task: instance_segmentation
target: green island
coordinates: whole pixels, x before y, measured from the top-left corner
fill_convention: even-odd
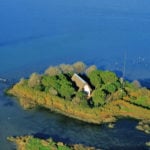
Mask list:
[[[149,134],[150,132],[150,90],[144,87],[141,87],[140,83],[136,80],[131,82],[127,81],[122,78],[118,77],[114,72],[105,70],[100,70],[94,65],[87,67],[84,63],[79,61],[71,65],[69,64],[62,64],[58,66],[51,66],[42,74],[34,73],[27,79],[22,78],[19,82],[7,90],[7,94],[17,97],[19,101],[21,106],[25,109],[30,109],[38,107],[42,107],[56,112],[72,118],[80,120],[86,122],[95,124],[99,124],[108,123],[108,127],[113,128],[114,124],[118,119],[123,118],[132,118],[140,121],[136,128]],[[149,146],[149,142],[145,144]]]
[[[60,142],[56,142],[51,139],[52,138],[45,140],[41,139],[32,137],[33,136],[26,136],[22,137],[9,137],[8,140],[17,144],[17,149],[20,150],[95,150],[95,148],[91,147],[86,147],[80,144],[70,145],[65,145],[64,143]]]

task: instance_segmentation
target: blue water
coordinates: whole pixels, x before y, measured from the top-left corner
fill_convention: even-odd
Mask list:
[[[42,1],[38,0],[0,0],[0,77],[8,78],[9,82],[7,85],[0,83],[0,149],[13,149],[14,146],[6,141],[6,137],[12,135],[32,134],[36,135],[51,136],[57,140],[62,140],[71,143],[82,143],[106,149],[145,149],[144,144],[150,137],[133,129],[137,122],[129,120],[119,122],[115,129],[111,130],[105,127],[95,126],[89,125],[63,117],[53,113],[48,113],[42,110],[24,111],[13,98],[7,97],[3,94],[3,90],[11,85],[11,83],[19,80],[19,78],[28,76],[33,72],[42,72],[50,65],[56,65],[62,63],[72,63],[76,61],[81,60],[89,65],[94,64],[103,69],[109,69],[114,71],[120,76],[123,69],[123,63],[124,55],[126,55],[126,78],[130,80],[139,79],[145,87],[150,85],[150,48],[149,44],[150,38],[150,0],[100,0],[54,0],[46,0]]]

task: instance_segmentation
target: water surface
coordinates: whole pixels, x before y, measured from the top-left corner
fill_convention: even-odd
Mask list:
[[[144,86],[149,86],[150,80],[150,52],[149,48],[150,34],[150,0],[118,0],[91,0],[54,0],[16,0],[12,1],[8,0],[1,0],[0,11],[0,77],[7,78],[9,82],[6,84],[0,83],[0,145],[1,149],[14,149],[13,145],[7,142],[6,137],[11,136],[32,134],[36,136],[45,137],[52,137],[56,140],[64,141],[68,143],[81,143],[106,149],[149,149],[144,146],[145,142],[150,140],[149,136],[134,129],[137,122],[132,120],[122,120],[117,123],[115,129],[109,129],[105,126],[95,126],[70,119],[54,113],[43,110],[38,110],[24,111],[14,98],[4,95],[3,91],[13,83],[17,82],[22,77],[27,77],[33,72],[42,72],[50,65],[56,65],[62,63],[72,63],[76,61],[81,60],[89,65],[93,64],[97,65],[100,69],[109,69],[114,71],[121,76],[123,68],[124,57],[126,54],[126,78],[130,80],[139,79]]]

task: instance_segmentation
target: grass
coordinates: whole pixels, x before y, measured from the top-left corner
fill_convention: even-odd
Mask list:
[[[131,95],[127,97],[126,96],[126,100],[133,104],[143,107],[150,109],[150,90],[149,90],[145,88],[139,88],[135,90],[136,89],[127,88],[126,90],[128,91],[128,95]]]

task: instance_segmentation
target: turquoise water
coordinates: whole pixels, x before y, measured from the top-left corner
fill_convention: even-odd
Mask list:
[[[100,0],[75,0],[46,0],[42,1],[38,0],[16,0],[12,1],[8,0],[1,0],[0,5],[0,77],[7,78],[9,82],[6,84],[0,83],[0,149],[14,149],[14,146],[6,141],[6,137],[12,135],[24,135],[31,134],[44,137],[53,137],[54,139],[64,141],[68,143],[81,143],[106,149],[146,149],[144,143],[150,139],[150,137],[134,129],[137,122],[132,120],[125,120],[119,121],[114,129],[109,129],[104,126],[94,126],[70,119],[54,113],[48,113],[44,110],[32,110],[28,112],[22,109],[14,98],[8,97],[3,94],[3,90],[19,80],[22,77],[27,77],[33,72],[42,72],[50,65],[56,65],[62,63],[72,63],[76,61],[81,60],[89,65],[94,64],[103,69],[109,69],[115,71],[118,75],[122,74],[124,54],[127,56],[126,63],[126,78],[130,80],[139,79],[145,87],[150,85],[150,52],[149,48],[150,34],[150,2],[147,0],[135,0],[131,1],[127,0]]]

